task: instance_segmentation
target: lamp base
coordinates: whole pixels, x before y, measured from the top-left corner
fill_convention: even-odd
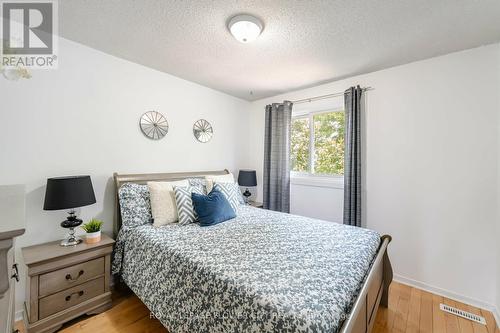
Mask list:
[[[69,235],[68,237],[61,241],[60,245],[66,247],[71,246],[75,246],[83,241],[82,240],[82,239],[78,237],[73,235],[74,236]]]
[[[71,212],[70,210],[67,220],[61,222],[61,226],[69,229],[68,234],[68,235],[65,239],[61,241],[60,245],[63,246],[74,246],[82,242],[83,241],[79,237],[75,236],[75,227],[81,225],[83,221],[82,220],[77,218],[73,209]]]
[[[246,190],[243,194],[245,203],[248,204],[249,198],[251,196],[251,192],[250,192],[247,187]]]

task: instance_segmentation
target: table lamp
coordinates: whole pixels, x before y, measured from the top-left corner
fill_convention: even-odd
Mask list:
[[[238,183],[240,186],[247,187],[245,193],[244,191],[243,195],[245,198],[245,202],[248,203],[248,200],[251,195],[251,193],[248,188],[248,187],[252,187],[257,186],[256,170],[240,170],[239,172],[238,179]]]
[[[66,220],[59,225],[64,228],[69,228],[68,237],[61,242],[60,246],[73,246],[79,244],[82,240],[75,236],[74,228],[82,224],[82,220],[77,218],[75,214],[75,208],[77,208],[93,204],[96,202],[95,196],[90,176],[72,176],[68,177],[47,178],[46,192],[43,210],[60,210],[67,209],[69,214]]]

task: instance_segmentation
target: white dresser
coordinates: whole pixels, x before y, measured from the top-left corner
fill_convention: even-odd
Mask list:
[[[0,185],[0,333],[10,333],[14,332],[15,307],[15,286],[19,279],[17,268],[15,261],[15,238],[23,234],[25,230],[25,190],[24,185]]]

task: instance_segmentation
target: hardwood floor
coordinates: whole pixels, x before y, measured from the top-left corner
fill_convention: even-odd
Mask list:
[[[409,332],[476,333],[500,333],[500,329],[497,328],[494,317],[489,311],[483,310],[439,296],[430,293],[419,289],[395,282],[391,284],[389,295],[389,308],[380,307],[378,311],[373,333],[400,332]],[[487,322],[486,326],[440,311],[439,304],[442,303],[485,317]]]
[[[494,317],[490,312],[447,299],[430,293],[395,282],[392,282],[389,297],[389,308],[380,307],[377,316],[373,333],[404,332],[411,333],[415,332],[458,333],[500,333],[500,329],[496,326]],[[101,314],[80,319],[65,326],[60,332],[67,333],[109,333],[128,332],[132,333],[167,332],[158,320],[150,317],[150,312],[142,302],[134,295],[120,295],[115,299],[113,308]],[[438,308],[441,302],[485,317],[487,322],[486,326],[443,312]],[[19,324],[18,328],[24,333],[23,327]]]

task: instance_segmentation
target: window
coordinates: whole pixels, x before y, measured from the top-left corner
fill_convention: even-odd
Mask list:
[[[299,174],[330,175],[343,175],[344,171],[344,144],[345,112],[342,110],[331,111],[313,112],[303,115],[295,116],[292,118],[291,131],[291,166],[292,172]]]

